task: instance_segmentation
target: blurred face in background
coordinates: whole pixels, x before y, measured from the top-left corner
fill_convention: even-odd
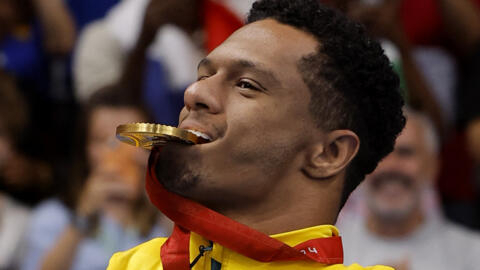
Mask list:
[[[372,215],[385,221],[395,222],[404,220],[421,207],[421,197],[424,189],[430,185],[435,177],[436,169],[436,157],[434,149],[427,141],[427,137],[425,133],[425,128],[421,121],[415,116],[407,113],[407,122],[405,128],[396,140],[394,151],[383,160],[379,164],[376,170],[368,176],[365,182],[366,186],[367,205]]]
[[[31,20],[33,15],[33,11],[32,2],[29,0],[0,0],[0,39],[6,35],[12,32],[17,25],[27,23]]]
[[[121,143],[116,139],[115,135],[116,127],[121,124],[130,123],[141,122],[145,119],[139,111],[133,108],[123,107],[105,107],[94,108],[90,116],[88,128],[89,128],[87,144],[87,156],[90,169],[90,174],[94,176],[89,178],[91,180],[108,182],[108,188],[105,195],[110,196],[114,199],[129,200],[134,200],[138,198],[143,190],[142,181],[144,177],[148,155],[144,150]]]
[[[0,0],[0,40],[3,36],[3,35],[7,34],[10,30],[15,24],[17,15],[15,10],[15,6],[12,0]]]

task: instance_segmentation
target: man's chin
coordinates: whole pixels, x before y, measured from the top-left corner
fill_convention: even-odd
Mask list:
[[[200,179],[200,175],[192,169],[199,167],[194,164],[199,162],[199,155],[194,151],[190,151],[191,146],[188,146],[180,144],[169,144],[151,153],[154,155],[158,155],[152,160],[155,160],[155,164],[153,164],[158,181],[168,190],[183,196],[188,196],[198,183]]]

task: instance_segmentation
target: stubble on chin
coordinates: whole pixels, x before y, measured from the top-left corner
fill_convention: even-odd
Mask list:
[[[173,144],[164,146],[161,150],[151,153],[157,155],[155,166],[155,172],[158,180],[167,190],[186,197],[198,184],[200,177],[200,175],[192,170],[193,162],[197,157],[191,153],[187,156],[182,148],[187,146],[181,146]]]

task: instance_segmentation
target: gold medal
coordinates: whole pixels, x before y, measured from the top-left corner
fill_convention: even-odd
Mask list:
[[[135,123],[131,124],[119,125],[116,130],[116,137],[121,141],[128,144],[150,150],[156,146],[161,146],[166,144],[169,142],[174,142],[188,144],[196,144],[208,142],[208,140],[187,130],[165,125],[146,123]]]

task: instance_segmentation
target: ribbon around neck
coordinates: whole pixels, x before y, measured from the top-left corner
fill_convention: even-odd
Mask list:
[[[190,270],[190,257],[189,248],[190,232],[192,231],[210,240],[252,259],[263,262],[307,260],[314,261],[325,264],[343,264],[343,253],[341,237],[335,236],[324,238],[311,239],[296,246],[291,247],[280,241],[229,218],[198,203],[168,191],[163,186],[156,177],[155,166],[158,156],[156,152],[161,151],[154,147],[149,159],[146,180],[146,191],[152,203],[165,215],[175,222],[175,227],[171,235],[162,247],[160,254],[164,270]]]

